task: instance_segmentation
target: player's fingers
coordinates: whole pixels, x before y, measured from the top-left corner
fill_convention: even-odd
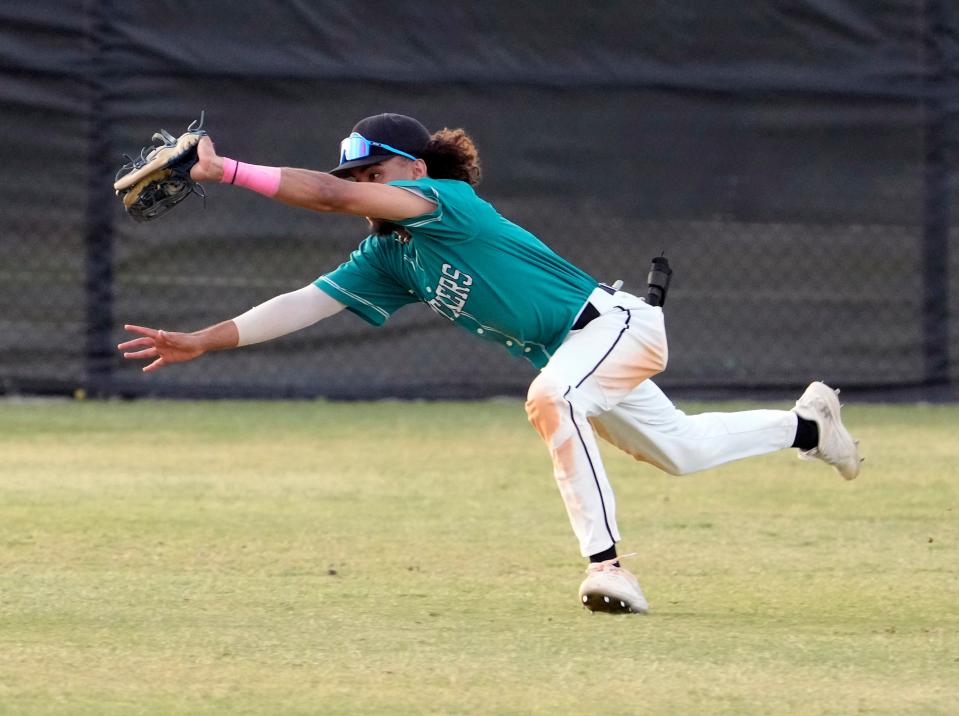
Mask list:
[[[159,332],[155,329],[129,324],[124,325],[124,330],[150,337],[155,337]]]
[[[148,347],[154,345],[154,339],[145,337],[138,338],[118,344],[117,349],[122,351],[140,347]]]
[[[144,367],[142,370],[145,374],[157,370],[165,365],[165,360],[161,357],[158,358],[150,364]]]
[[[122,356],[126,359],[138,359],[153,358],[158,355],[156,347],[151,347],[140,351],[132,352],[125,352]]]

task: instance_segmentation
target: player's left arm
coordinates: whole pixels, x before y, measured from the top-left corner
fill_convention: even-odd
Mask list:
[[[370,182],[354,182],[340,179],[324,172],[288,167],[266,167],[241,163],[218,156],[210,139],[205,136],[198,143],[198,161],[191,171],[192,178],[197,181],[213,181],[240,184],[284,203],[320,212],[342,213],[396,221],[426,214],[434,210],[436,204],[412,192],[396,187]]]
[[[433,211],[436,207],[435,203],[409,191],[398,187],[368,182],[356,182],[340,179],[327,173],[297,168],[284,167],[278,192],[274,198],[285,203],[317,211],[343,213],[394,221],[419,216]]]

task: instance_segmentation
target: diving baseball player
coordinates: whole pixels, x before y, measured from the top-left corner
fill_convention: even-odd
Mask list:
[[[534,235],[506,219],[473,191],[481,178],[476,148],[464,131],[445,129],[432,134],[415,118],[383,113],[361,120],[341,143],[339,163],[331,172],[253,165],[217,155],[208,136],[200,137],[192,179],[237,185],[282,202],[307,209],[369,217],[371,231],[345,263],[301,289],[274,298],[237,317],[193,333],[179,333],[129,325],[125,329],[140,336],[119,345],[126,358],[149,360],[145,373],[210,352],[259,343],[296,331],[345,309],[377,327],[407,303],[424,302],[439,315],[479,338],[499,343],[513,356],[527,359],[541,371],[529,387],[526,409],[529,419],[549,450],[555,478],[582,555],[590,561],[579,591],[580,602],[593,611],[645,613],[649,606],[635,577],[618,563],[616,502],[598,450],[597,435],[639,459],[674,475],[704,470],[726,462],[796,446],[801,457],[822,459],[847,479],[855,479],[861,466],[857,445],[843,425],[836,393],[821,382],[811,383],[792,409],[687,415],[676,408],[651,379],[667,366],[668,350],[662,309],[626,292],[604,285],[555,253]]]

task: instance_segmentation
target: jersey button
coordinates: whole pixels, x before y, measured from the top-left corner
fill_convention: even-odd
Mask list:
[[[531,352],[531,348],[529,347],[525,347],[524,350],[525,353],[527,353]]]
[[[513,341],[509,340],[508,339],[505,343],[506,347],[507,345],[508,347],[513,345]]]
[[[484,333],[484,329],[480,328],[477,328],[476,330],[477,334],[482,334]]]

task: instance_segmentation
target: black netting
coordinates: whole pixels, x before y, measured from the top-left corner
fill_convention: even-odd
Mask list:
[[[541,4],[485,3],[452,9],[435,3],[281,4],[231,12],[224,3],[79,4],[45,3],[0,8],[0,125],[4,130],[0,207],[0,391],[53,392],[82,387],[102,394],[408,396],[471,396],[523,392],[534,369],[451,326],[420,305],[404,309],[379,330],[345,314],[273,343],[215,356],[145,378],[113,353],[126,322],[189,330],[231,317],[276,294],[301,287],[344,260],[363,237],[364,221],[286,208],[243,190],[210,186],[206,211],[195,197],[158,222],[141,225],[128,220],[109,188],[122,151],[135,152],[159,126],[178,134],[203,108],[220,152],[249,162],[329,169],[339,140],[358,118],[383,110],[413,114],[430,127],[465,126],[480,146],[485,168],[481,195],[592,275],[642,293],[649,259],[665,250],[676,272],[667,308],[671,360],[662,385],[703,389],[795,386],[817,377],[864,388],[940,385],[959,379],[959,183],[955,169],[959,111],[959,57],[955,12],[945,0],[852,2],[832,0],[781,4],[613,3],[561,11]],[[182,18],[175,28],[153,20],[166,13]]]

